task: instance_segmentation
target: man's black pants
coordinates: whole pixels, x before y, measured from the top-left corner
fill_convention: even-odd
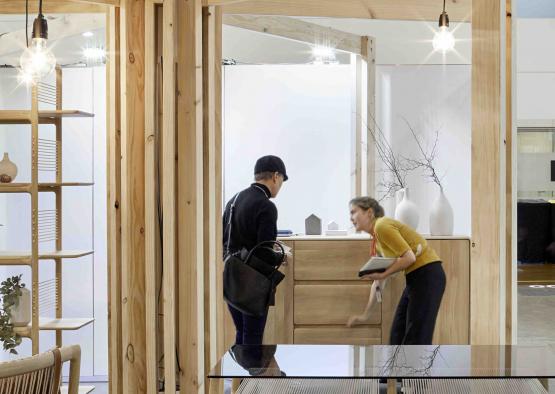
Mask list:
[[[445,274],[440,262],[430,263],[406,275],[406,286],[397,307],[391,330],[390,341],[391,345],[427,345],[432,343],[435,325],[437,316],[446,284],[446,279]]]
[[[250,316],[241,312],[228,304],[228,308],[232,316],[236,329],[236,337],[235,344],[240,345],[257,345],[262,344],[263,336],[267,318],[267,310],[265,315],[261,317]]]

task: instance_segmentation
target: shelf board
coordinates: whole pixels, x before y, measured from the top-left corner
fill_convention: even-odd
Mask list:
[[[0,192],[5,193],[21,193],[30,192],[30,183],[0,183]]]
[[[0,251],[0,266],[5,265],[27,265],[31,263],[31,258],[32,256],[30,251]],[[94,252],[91,250],[58,250],[60,251],[39,252],[39,260],[61,258],[67,259],[70,258],[77,258],[89,255]]]
[[[63,318],[59,319],[46,317],[39,317],[39,330],[76,330],[80,329],[85,326],[94,322],[94,318]]]
[[[91,182],[63,182],[61,183],[39,183],[38,187],[40,192],[41,191],[48,191],[56,188],[63,187],[75,187],[92,186],[95,184]]]
[[[78,390],[78,394],[87,394],[91,392],[95,389],[95,386],[84,385],[80,385]],[[68,392],[68,386],[61,386],[60,389],[60,394],[67,394]]]
[[[39,110],[39,123],[49,123],[56,119],[67,118],[83,118],[81,117],[89,118],[94,117],[94,114],[77,110]],[[27,110],[0,110],[0,124],[31,124],[31,111]]]
[[[59,251],[53,251],[46,253],[39,253],[39,259],[45,259],[66,258],[77,258],[89,255],[94,252],[91,250],[61,250]]]
[[[60,183],[50,182],[45,183],[39,183],[38,186],[39,191],[51,191],[57,188],[64,187],[75,187],[92,186],[95,184],[92,182],[64,182]],[[31,183],[0,183],[0,193],[29,193],[31,190]]]
[[[94,322],[95,318],[60,318],[60,319],[49,317],[39,317],[39,330],[44,331],[61,330],[68,331],[81,329],[81,328]],[[30,336],[31,330],[31,323],[26,327],[14,327],[14,331],[20,335],[26,337]]]
[[[31,260],[31,253],[28,251],[0,251],[0,265],[23,265],[30,264]]]

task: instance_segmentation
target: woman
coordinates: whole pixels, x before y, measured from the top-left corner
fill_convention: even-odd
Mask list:
[[[367,322],[369,318],[369,313],[382,283],[386,278],[399,271],[404,271],[406,278],[406,286],[399,302],[391,329],[390,341],[391,345],[406,344],[431,344],[437,315],[445,288],[446,280],[444,271],[439,258],[434,250],[428,246],[426,240],[412,228],[400,222],[390,218],[384,217],[384,210],[375,199],[368,197],[358,197],[350,201],[350,212],[351,220],[357,231],[364,231],[372,235],[372,256],[378,252],[385,257],[392,257],[396,259],[385,272],[369,274],[362,278],[374,280],[368,303],[363,314],[351,317],[348,326]]]

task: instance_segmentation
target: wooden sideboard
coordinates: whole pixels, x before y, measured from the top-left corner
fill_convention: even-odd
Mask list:
[[[345,324],[351,315],[361,313],[367,303],[371,282],[357,279],[357,271],[369,258],[370,240],[362,237],[323,237],[295,237],[283,239],[293,250],[293,257],[282,269],[286,277],[279,287],[276,296],[276,305],[270,309],[264,340],[265,343],[334,344],[352,344],[367,345],[388,343],[391,324],[398,301],[404,288],[404,273],[396,274],[390,279],[383,293],[383,302],[375,306],[368,324],[348,328]],[[469,344],[470,308],[470,243],[468,238],[444,238],[428,238],[429,245],[437,251],[442,260],[447,279],[447,284],[434,334],[434,344]]]

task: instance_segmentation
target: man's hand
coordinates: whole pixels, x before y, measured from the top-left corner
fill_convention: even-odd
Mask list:
[[[288,253],[285,253],[284,258],[282,262],[282,266],[283,265],[285,266],[288,265],[288,261],[291,257],[292,259],[292,254],[290,252],[286,252]]]

